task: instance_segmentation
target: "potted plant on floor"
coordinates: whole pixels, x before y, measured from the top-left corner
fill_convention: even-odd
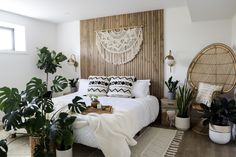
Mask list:
[[[170,100],[174,100],[176,97],[176,92],[177,86],[179,82],[178,80],[174,81],[172,81],[172,77],[173,79],[172,75],[168,80],[169,81],[165,81],[165,83],[169,91],[168,92],[168,99]]]
[[[7,157],[8,147],[6,142],[8,142],[4,139],[2,140],[0,140],[0,157]]]
[[[6,115],[1,119],[4,124],[4,129],[7,131],[20,129],[24,128],[29,136],[30,136],[31,154],[33,157],[35,146],[40,142],[40,138],[45,136],[45,129],[49,123],[47,116],[48,114],[53,112],[54,108],[54,105],[52,101],[51,97],[47,97],[43,96],[48,92],[46,83],[39,79],[35,77],[28,82],[26,86],[26,90],[19,92],[19,90],[15,88],[4,87],[0,88],[0,108]],[[67,85],[67,79],[61,76],[56,76],[50,89],[55,92],[61,92]]]
[[[72,157],[72,147],[74,140],[72,127],[72,123],[75,121],[76,117],[74,116],[69,116],[69,114],[64,112],[61,112],[56,120],[54,120],[51,124],[49,129],[50,131],[49,136],[55,144],[56,148],[56,156],[59,157]]]
[[[77,85],[77,81],[78,83],[79,78],[75,78],[77,79],[69,79],[69,84],[71,89],[71,93],[77,92],[78,90]]]
[[[182,130],[188,130],[190,127],[190,117],[188,112],[191,104],[191,102],[193,98],[193,92],[189,87],[188,89],[186,82],[183,86],[178,88],[177,95],[177,110],[178,108],[177,116],[175,118],[175,125],[177,129]]]
[[[53,50],[51,51],[46,47],[42,47],[44,48],[39,48],[38,51],[39,52],[38,55],[39,58],[37,63],[37,67],[42,70],[46,73],[46,84],[48,88],[49,80],[49,73],[52,74],[54,74],[57,70],[57,68],[61,68],[62,66],[59,64],[67,59],[67,57],[66,56],[62,54],[62,52],[57,53]],[[45,95],[50,97],[51,95],[52,97],[52,91],[49,90]]]
[[[217,98],[219,99],[214,99],[210,107],[207,106],[203,104],[201,104],[201,108],[202,107],[204,111],[203,118],[205,118],[203,122],[204,125],[208,125],[209,123],[209,136],[212,141],[218,144],[225,144],[229,142],[231,138],[231,123],[236,123],[236,105],[235,100],[231,100],[229,101],[225,98]]]

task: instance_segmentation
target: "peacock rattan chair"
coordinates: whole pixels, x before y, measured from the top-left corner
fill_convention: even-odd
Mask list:
[[[230,91],[235,87],[236,81],[236,58],[235,54],[232,49],[228,46],[224,44],[220,43],[216,43],[208,46],[201,50],[193,60],[190,65],[188,69],[187,75],[189,84],[191,85],[191,87],[197,91],[199,83],[200,82],[212,84],[217,85],[223,85],[223,88],[222,93],[226,93]],[[194,128],[193,126],[193,131],[205,135],[209,132],[207,128],[203,126],[201,122],[199,122]],[[202,113],[203,109],[201,108],[200,104],[194,103],[192,105],[192,109],[197,111],[198,113]]]

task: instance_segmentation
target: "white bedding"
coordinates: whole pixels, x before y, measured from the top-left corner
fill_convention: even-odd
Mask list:
[[[159,112],[159,104],[157,98],[153,96],[148,96],[143,98],[137,98],[133,99],[129,98],[103,97],[99,97],[99,101],[104,105],[109,105],[113,106],[113,114],[106,114],[98,115],[93,113],[86,115],[77,115],[78,120],[74,124],[74,128],[75,142],[83,144],[91,147],[100,148],[106,156],[109,156],[109,151],[113,148],[106,148],[111,146],[112,144],[111,140],[116,140],[114,144],[118,144],[119,139],[118,138],[121,137],[125,139],[127,147],[124,146],[123,150],[124,154],[116,154],[116,156],[129,156],[129,150],[125,151],[126,147],[128,150],[128,144],[134,146],[135,142],[133,138],[137,132],[154,121],[157,117]],[[78,93],[68,95],[64,96],[55,98],[53,100],[55,104],[55,110],[61,109],[61,108],[69,103]],[[91,102],[89,97],[82,97],[88,106]],[[108,129],[110,132],[105,133]],[[114,146],[117,147],[123,148],[120,146]],[[115,139],[115,135],[118,137]],[[113,135],[114,137],[109,137]],[[119,151],[118,149],[114,151]],[[122,139],[120,142],[122,143]]]

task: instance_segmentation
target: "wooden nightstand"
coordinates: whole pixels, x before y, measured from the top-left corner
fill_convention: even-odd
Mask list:
[[[176,100],[169,100],[166,98],[162,98],[161,101],[161,107],[162,111],[161,120],[161,124],[166,126],[170,126],[170,123],[168,119],[167,111],[175,111],[175,114],[177,109],[176,102]]]

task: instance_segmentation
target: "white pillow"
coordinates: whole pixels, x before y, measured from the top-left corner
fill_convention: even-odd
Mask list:
[[[80,95],[87,95],[88,91],[89,84],[89,80],[87,79],[80,79],[79,82],[79,92],[78,90],[79,94]]]
[[[108,91],[109,83],[109,79],[105,76],[89,76],[88,81],[89,79],[88,95],[104,96],[106,96]]]
[[[136,80],[138,81],[134,82],[133,89],[132,88],[131,93],[132,97],[138,98],[147,97],[145,96],[150,95],[150,84],[151,86],[150,80]]]
[[[208,106],[209,107],[211,106],[212,98],[214,92],[218,91],[218,92],[222,91],[223,86],[221,85],[213,85],[205,83],[200,82],[199,84],[198,91],[196,99],[197,104],[198,103],[202,103]]]

